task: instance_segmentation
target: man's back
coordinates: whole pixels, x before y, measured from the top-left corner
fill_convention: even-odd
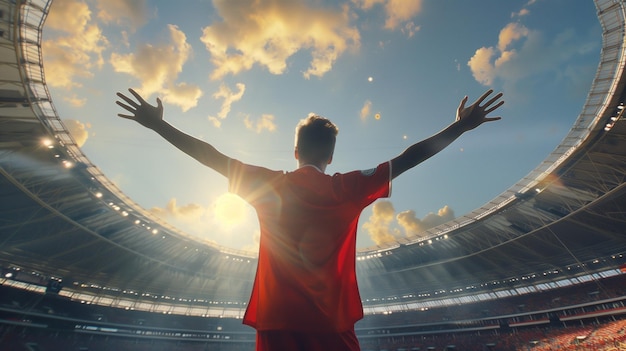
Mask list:
[[[362,317],[362,307],[356,281],[355,262],[356,229],[361,211],[374,200],[388,195],[390,178],[389,162],[370,172],[354,172],[329,176],[312,166],[306,166],[286,174],[236,163],[230,177],[231,190],[246,199],[257,211],[261,229],[259,265],[250,303],[244,322],[260,330],[340,331],[352,328],[354,323]]]

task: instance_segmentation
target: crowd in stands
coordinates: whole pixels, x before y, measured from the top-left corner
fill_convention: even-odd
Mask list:
[[[429,309],[424,311],[412,311],[368,316],[356,325],[363,351],[461,350],[472,351],[499,350],[528,351],[574,350],[611,351],[626,350],[626,274],[569,287],[488,301]],[[254,330],[241,324],[241,319],[194,317],[118,309],[75,302],[59,296],[25,291],[0,285],[0,350],[32,351],[67,350],[87,351],[92,350],[151,350],[194,351],[199,350],[234,351],[254,350]],[[92,326],[103,327],[101,331]]]
[[[409,351],[413,350],[474,351],[502,350],[511,351],[572,351],[576,350],[585,351],[611,351],[626,350],[626,319],[586,326],[557,328],[553,327],[545,328],[534,328],[489,335],[471,334],[455,334],[433,335],[418,337],[401,337],[372,340],[360,341],[363,351],[395,351],[400,350]]]

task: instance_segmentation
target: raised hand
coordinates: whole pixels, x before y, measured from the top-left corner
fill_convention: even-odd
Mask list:
[[[125,114],[121,113],[117,116],[128,119],[133,120],[148,128],[153,129],[161,123],[163,119],[163,106],[161,100],[157,97],[157,106],[154,106],[146,102],[137,92],[129,88],[129,92],[136,98],[137,102],[123,94],[118,92],[116,95],[125,102],[116,101],[117,104],[132,114]]]
[[[496,121],[501,119],[501,116],[491,117],[486,116],[504,104],[503,100],[498,101],[503,95],[502,93],[498,93],[483,105],[479,105],[493,93],[491,89],[486,92],[470,106],[466,107],[465,106],[469,97],[465,96],[458,107],[456,118],[457,123],[462,124],[465,130],[470,130],[475,128],[486,122]]]

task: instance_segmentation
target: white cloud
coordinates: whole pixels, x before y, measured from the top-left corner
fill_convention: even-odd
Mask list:
[[[394,30],[404,24],[408,23],[410,19],[417,15],[421,11],[422,0],[387,0],[385,6],[385,10],[387,17],[385,23],[385,28]]]
[[[398,223],[403,229],[406,236],[415,236],[426,230],[445,223],[455,218],[454,213],[447,205],[440,209],[439,209],[437,213],[429,213],[422,219],[417,218],[415,211],[411,210],[400,212],[397,216]]]
[[[208,207],[197,203],[190,203],[180,206],[176,198],[171,198],[164,207],[153,207],[148,211],[165,220],[175,220],[179,223],[184,223],[187,227],[205,230],[216,224],[228,229],[245,222],[249,219],[250,209],[246,202],[236,195],[229,193],[224,193],[216,198]],[[197,230],[192,230],[192,232],[200,232]]]
[[[82,147],[88,139],[89,134],[87,130],[92,125],[88,124],[85,124],[77,120],[71,119],[66,119],[62,121],[64,125],[76,143],[78,147]]]
[[[492,47],[483,47],[478,49],[469,61],[468,64],[476,81],[484,85],[491,85],[496,75],[495,68],[494,64],[492,62],[492,58],[495,54],[495,49]]]
[[[216,92],[212,95],[214,99],[218,100],[221,99],[223,100],[219,111],[216,116],[211,115],[207,118],[214,124],[214,126],[219,128],[221,126],[222,120],[226,118],[231,111],[231,107],[233,103],[239,101],[243,96],[246,88],[245,84],[241,83],[236,84],[237,91],[233,92],[229,87],[222,83]]]
[[[518,23],[509,23],[500,31],[498,39],[498,50],[501,52],[507,52],[511,44],[529,35],[529,30],[524,26]]]
[[[145,24],[148,18],[148,12],[145,0],[98,0],[97,4],[98,8],[98,12],[97,17],[105,23],[127,24],[134,28],[140,27]]]
[[[511,16],[512,18],[517,17],[521,17],[526,16],[530,14],[530,11],[526,8],[524,8],[519,11],[511,14]]]
[[[251,219],[256,217],[254,209],[236,195],[229,193],[224,193],[218,197],[207,206],[196,203],[178,204],[177,198],[171,198],[164,207],[154,207],[149,210],[154,215],[187,233],[210,243],[250,251],[258,251],[259,233],[257,224],[250,226]]]
[[[370,100],[366,100],[360,111],[360,119],[363,121],[365,121],[370,114],[371,113],[371,109],[372,103]]]
[[[363,228],[367,231],[371,240],[377,245],[395,241],[399,232],[391,228],[391,225],[394,219],[395,211],[393,205],[390,201],[382,201],[378,201],[373,204],[372,210],[372,214],[369,218],[368,221],[363,224]]]
[[[222,122],[219,118],[212,116],[208,116],[208,120],[215,126],[213,127],[220,128],[222,123]]]
[[[358,8],[365,11],[369,11],[374,9],[378,4],[384,8],[385,18],[384,28],[390,30],[396,30],[398,29],[409,37],[412,37],[420,28],[420,26],[416,25],[412,19],[419,14],[422,8],[422,0],[352,0],[352,3]]]
[[[414,36],[421,28],[421,27],[416,25],[413,21],[410,21],[405,24],[401,30],[402,33],[406,35],[410,38]]]
[[[368,220],[363,226],[372,241],[377,245],[393,242],[404,236],[407,237],[415,236],[429,229],[445,223],[455,218],[453,210],[447,205],[437,211],[437,213],[429,213],[421,219],[417,218],[415,211],[409,210],[401,212],[396,215],[393,204],[389,201],[376,201],[372,208],[372,214]],[[403,228],[401,232],[397,227]]]
[[[63,100],[70,104],[72,106],[77,107],[81,107],[85,105],[87,101],[85,98],[82,98],[78,96],[74,92],[74,94],[63,96]]]
[[[527,38],[533,34],[528,28],[518,23],[509,23],[499,32],[498,42],[496,47],[483,47],[477,50],[468,63],[475,79],[480,83],[484,85],[492,85],[496,77],[501,77],[507,74],[504,68],[505,64],[516,59],[518,52],[512,46],[521,40]]]
[[[186,111],[193,107],[197,106],[198,101],[203,94],[200,88],[194,85],[191,85],[183,82],[175,85],[170,86],[170,88],[163,91],[163,101],[171,104],[176,105],[181,107],[183,111]]]
[[[249,129],[254,131],[259,134],[264,131],[274,132],[277,128],[275,122],[274,123],[275,117],[270,114],[263,114],[260,118],[255,121],[252,120],[249,116],[245,116],[244,121],[245,126]]]
[[[219,79],[229,74],[236,74],[250,69],[255,65],[264,66],[271,74],[282,74],[287,70],[289,57],[302,50],[308,51],[311,56],[308,68],[302,74],[307,79],[313,76],[321,77],[330,70],[339,56],[349,49],[358,47],[360,43],[360,35],[357,29],[350,24],[350,16],[348,7],[330,8],[315,7],[303,2],[287,0],[247,0],[235,1],[215,0],[214,5],[222,20],[203,29],[202,41],[211,55],[211,62],[215,66],[210,79]]]
[[[525,4],[523,5],[522,9],[516,12],[514,12],[511,14],[511,18],[520,17],[522,17],[530,15],[530,11],[528,7],[529,7],[535,4],[536,2],[536,0],[530,0]]]
[[[69,33],[76,33],[84,29],[91,20],[91,11],[86,3],[80,0],[55,0],[51,5],[49,13],[45,24],[47,28],[61,31]]]
[[[175,219],[189,222],[190,221],[194,221],[200,218],[206,213],[206,209],[201,205],[193,203],[187,204],[182,206],[178,206],[176,198],[171,198],[168,202],[166,206],[162,208],[160,207],[154,207],[150,209],[152,213],[163,219]]]
[[[47,39],[42,42],[42,50],[45,61],[46,80],[50,86],[68,89],[82,87],[79,78],[93,78],[93,70],[102,68],[104,61],[102,56],[104,51],[109,45],[107,38],[103,35],[101,30],[93,20],[91,11],[85,2],[73,0],[55,0],[52,4],[45,26],[46,32],[51,39]]]
[[[167,102],[177,105],[184,111],[196,106],[198,100],[202,95],[201,89],[197,86],[185,83],[176,83],[178,76],[182,71],[185,64],[192,52],[191,46],[187,43],[186,36],[177,26],[169,25],[168,29],[170,37],[170,43],[157,45],[145,44],[139,47],[135,53],[125,54],[112,53],[110,61],[115,71],[128,74],[136,78],[141,82],[141,86],[138,90],[146,97],[156,93],[162,94]]]
[[[385,0],[352,0],[352,1],[356,6],[365,10],[369,10],[375,6],[376,5],[385,3]]]

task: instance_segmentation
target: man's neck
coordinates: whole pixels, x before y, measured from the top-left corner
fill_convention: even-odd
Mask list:
[[[309,166],[316,168],[318,170],[322,173],[324,173],[327,166],[327,164],[320,164],[310,163],[302,162],[304,163],[298,162],[298,168],[301,168]]]

